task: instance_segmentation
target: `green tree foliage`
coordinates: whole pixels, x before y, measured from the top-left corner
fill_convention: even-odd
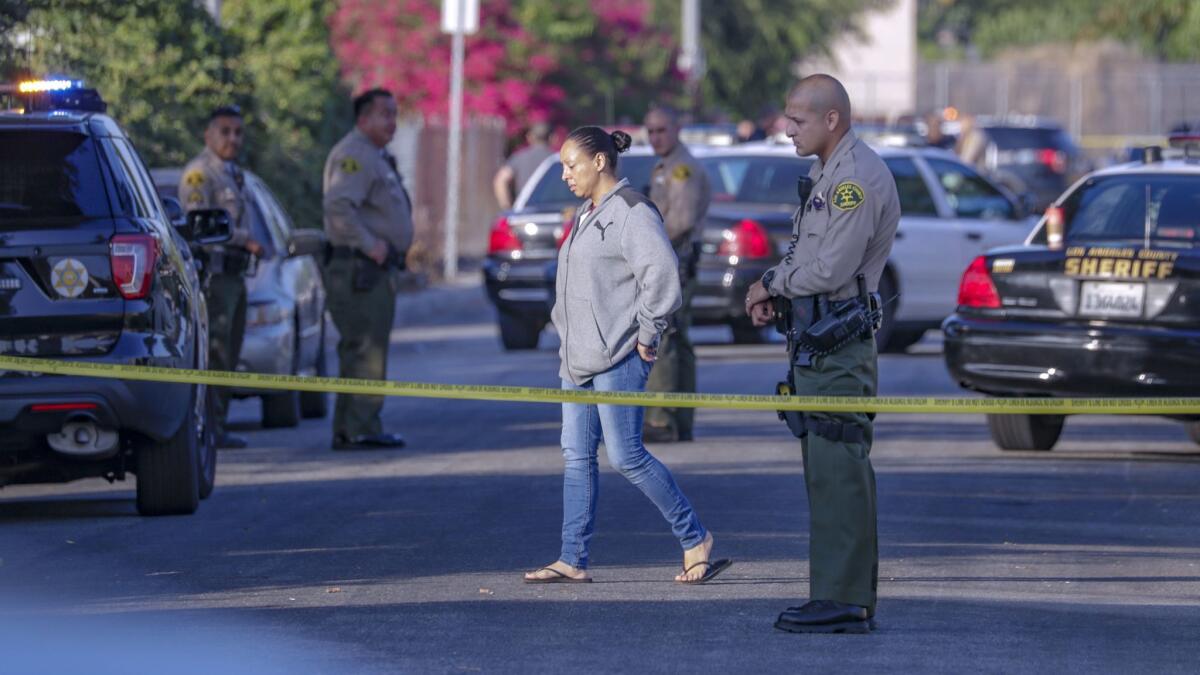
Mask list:
[[[64,74],[84,79],[98,89],[108,102],[110,113],[119,120],[133,139],[145,160],[152,165],[181,164],[197,149],[197,137],[207,111],[219,103],[231,100],[237,90],[228,43],[207,14],[195,3],[189,1],[131,0],[116,3],[108,0],[32,0],[27,3],[28,13],[16,27],[29,36],[28,43],[16,46],[20,68],[34,74]]]
[[[1200,61],[1200,4],[1191,0],[1064,0],[1057,2],[1041,2],[1034,0],[921,0],[919,6],[920,37],[926,57],[955,56],[966,45],[974,46],[984,57],[1007,48],[1039,44],[1113,39],[1138,46],[1147,54],[1168,61]]]
[[[322,167],[328,151],[352,125],[349,92],[340,87],[337,62],[330,49],[327,22],[334,3],[330,0],[224,0],[221,20],[239,55],[237,66],[247,85],[246,94],[253,102],[248,118],[247,159],[250,166],[264,178],[285,205],[297,226],[321,226]]]
[[[0,61],[5,76],[59,74],[81,77],[98,90],[109,104],[109,111],[127,131],[150,166],[180,166],[203,148],[202,133],[209,112],[216,106],[233,103],[242,106],[248,124],[246,163],[275,190],[299,225],[320,225],[321,172],[326,152],[350,124],[348,94],[338,85],[337,66],[329,47],[327,20],[333,0],[225,0],[220,27],[197,0],[0,0]]]
[[[781,107],[787,89],[796,78],[792,64],[804,58],[828,53],[833,42],[848,32],[853,32],[864,11],[889,6],[892,0],[702,0],[702,44],[708,65],[702,88],[701,108],[717,108],[737,116],[757,119],[764,109]],[[680,5],[677,0],[658,0],[658,16],[678,26]]]

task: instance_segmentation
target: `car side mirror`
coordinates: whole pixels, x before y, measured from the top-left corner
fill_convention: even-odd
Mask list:
[[[185,223],[177,228],[182,236],[192,244],[208,245],[224,243],[230,239],[232,232],[232,223],[229,213],[224,209],[200,209],[187,212]]]
[[[175,197],[162,197],[161,201],[166,215],[172,226],[178,228],[186,223],[186,214],[181,204]]]
[[[324,231],[315,229],[299,229],[292,231],[287,244],[287,256],[290,258],[307,256],[322,257],[328,244],[326,235]]]

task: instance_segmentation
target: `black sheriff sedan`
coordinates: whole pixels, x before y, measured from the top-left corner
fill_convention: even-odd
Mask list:
[[[1200,382],[1200,154],[1192,151],[1164,160],[1160,148],[1145,148],[1142,160],[1094,172],[1080,180],[1050,207],[1024,245],[992,250],[974,260],[962,276],[956,313],[943,322],[945,362],[953,378],[966,388],[997,397],[1124,397],[1197,396]],[[1051,450],[1063,429],[1063,415],[988,415],[988,426],[994,442],[1003,450]],[[1200,418],[1183,418],[1192,439],[1200,444]]]

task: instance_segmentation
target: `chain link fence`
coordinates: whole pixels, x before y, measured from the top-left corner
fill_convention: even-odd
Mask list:
[[[939,62],[919,64],[917,81],[918,112],[943,109],[951,105],[967,115],[1035,115],[1055,119],[1086,145],[1103,145],[1108,138],[1162,136],[1181,121],[1200,120],[1200,64],[1120,64],[1087,72],[1075,72],[1056,64],[998,63],[964,64]]]

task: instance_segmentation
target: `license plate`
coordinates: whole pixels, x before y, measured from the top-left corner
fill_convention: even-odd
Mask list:
[[[1145,288],[1143,284],[1135,283],[1093,282],[1084,282],[1082,286],[1080,311],[1081,315],[1109,318],[1140,318],[1143,314],[1143,309]]]

